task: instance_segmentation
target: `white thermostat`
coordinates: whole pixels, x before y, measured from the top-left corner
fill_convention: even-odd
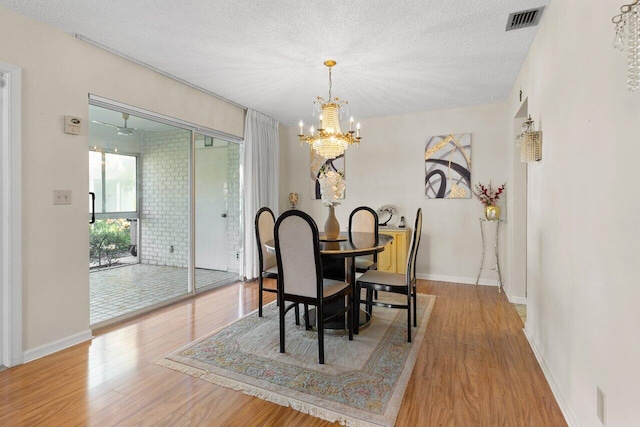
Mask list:
[[[75,116],[70,116],[66,115],[68,116],[64,116],[64,122],[65,124],[64,129],[65,133],[73,135],[78,135],[80,134],[82,122],[80,118]]]

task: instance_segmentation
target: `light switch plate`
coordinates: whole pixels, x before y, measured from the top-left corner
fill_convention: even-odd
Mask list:
[[[53,190],[53,204],[56,205],[71,205],[71,190]]]

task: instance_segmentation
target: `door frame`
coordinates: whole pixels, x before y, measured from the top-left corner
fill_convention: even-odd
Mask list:
[[[23,363],[22,337],[22,227],[21,132],[21,68],[0,61],[0,71],[4,76],[4,87],[0,89],[4,91],[2,117],[3,122],[1,142],[2,148],[1,188],[2,206],[2,222],[0,226],[0,232],[2,240],[2,255],[0,263],[2,274],[0,320],[0,327],[2,332],[1,353],[1,363],[8,368]]]

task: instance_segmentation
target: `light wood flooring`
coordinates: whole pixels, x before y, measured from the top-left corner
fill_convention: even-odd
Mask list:
[[[95,426],[137,425],[166,426],[322,426],[331,424],[313,417],[230,390],[154,364],[153,361],[257,308],[257,283],[233,284],[97,333],[93,340],[38,360],[0,372],[0,425]],[[438,296],[414,370],[406,391],[396,426],[565,426],[565,421],[522,331],[523,324],[514,308],[496,288],[419,280],[419,291]],[[273,294],[267,294],[267,300],[273,300]]]

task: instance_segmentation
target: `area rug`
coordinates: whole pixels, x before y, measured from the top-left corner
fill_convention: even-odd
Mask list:
[[[413,343],[406,342],[406,311],[374,307],[374,316],[369,326],[349,341],[347,335],[325,335],[325,365],[318,364],[317,333],[295,325],[292,311],[287,315],[286,332],[286,353],[279,353],[278,309],[274,302],[265,307],[262,319],[254,312],[210,335],[193,342],[166,356],[156,363],[225,387],[229,388],[330,421],[350,426],[394,426],[406,387],[415,363],[435,301],[435,296],[418,294],[418,327],[412,330]]]

